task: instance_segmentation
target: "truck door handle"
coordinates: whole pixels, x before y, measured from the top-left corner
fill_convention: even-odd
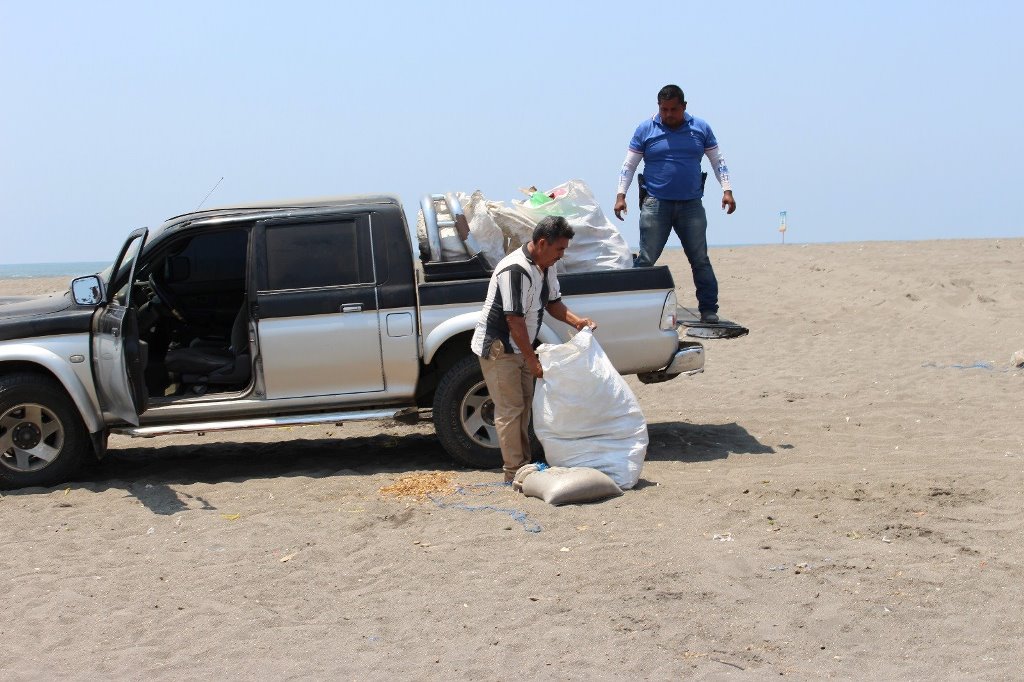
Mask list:
[[[342,304],[340,307],[340,312],[345,313],[361,312],[363,309],[363,305],[360,303],[355,303],[353,304]]]

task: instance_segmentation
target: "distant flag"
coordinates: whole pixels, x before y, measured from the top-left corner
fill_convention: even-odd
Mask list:
[[[781,234],[783,245],[785,242],[785,233],[787,229],[787,211],[780,211],[779,216],[779,226],[778,230]]]

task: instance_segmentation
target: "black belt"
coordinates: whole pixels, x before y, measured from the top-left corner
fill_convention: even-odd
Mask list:
[[[638,174],[639,202],[640,207],[642,208],[644,202],[648,195],[644,174]],[[701,172],[701,194],[703,194],[708,173],[706,172]]]

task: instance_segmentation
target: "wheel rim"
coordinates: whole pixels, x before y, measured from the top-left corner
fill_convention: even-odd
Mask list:
[[[500,447],[496,428],[494,424],[494,406],[484,381],[480,381],[469,390],[461,402],[459,414],[462,427],[465,432],[473,442],[483,447],[496,449]]]
[[[18,472],[33,472],[43,469],[56,459],[64,445],[65,431],[63,424],[54,412],[42,405],[25,403],[7,409],[0,417],[0,464],[9,469]]]

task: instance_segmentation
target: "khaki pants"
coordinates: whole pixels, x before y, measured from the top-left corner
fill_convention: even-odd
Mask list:
[[[494,419],[503,459],[503,467],[507,479],[521,467],[531,462],[531,450],[528,432],[534,387],[534,377],[525,364],[523,356],[518,353],[506,353],[502,341],[493,341],[489,357],[481,357],[480,362],[486,385],[494,405]]]

